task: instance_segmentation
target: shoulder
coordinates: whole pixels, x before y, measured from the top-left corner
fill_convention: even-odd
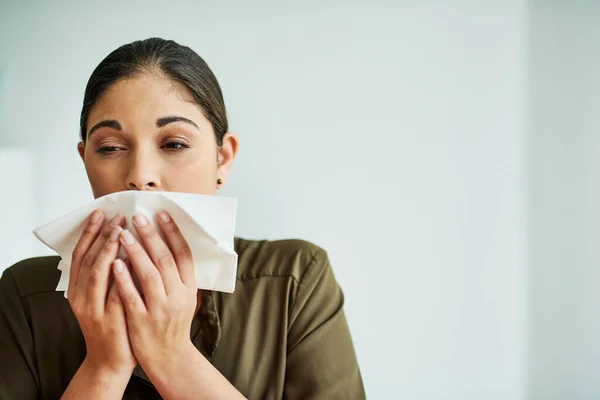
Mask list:
[[[286,276],[293,278],[296,282],[300,282],[308,269],[319,268],[325,268],[329,265],[326,252],[320,247],[308,241],[295,239],[277,240],[251,240],[235,238],[235,249],[238,254],[238,269],[237,278],[241,281],[256,279],[263,277]]]
[[[61,273],[57,268],[60,258],[59,256],[45,256],[26,259],[19,262],[6,269],[2,275],[1,280],[3,284],[11,284],[15,286],[21,298],[35,293],[51,291],[55,291]]]

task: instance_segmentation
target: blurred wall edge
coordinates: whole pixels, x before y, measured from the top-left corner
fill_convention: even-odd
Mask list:
[[[530,112],[529,175],[530,188],[529,227],[530,234],[529,287],[530,309],[529,360],[529,398],[533,400],[576,399],[600,399],[599,369],[600,365],[600,297],[598,288],[600,281],[600,74],[600,1],[550,1],[532,0],[530,10]]]

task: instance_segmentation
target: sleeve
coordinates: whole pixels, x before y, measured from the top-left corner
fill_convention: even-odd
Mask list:
[[[283,397],[290,399],[311,399],[316,398],[339,399],[365,399],[365,392],[353,345],[343,309],[344,298],[342,292],[335,279],[326,253],[321,248],[315,255],[299,281],[295,300],[292,308],[288,333],[288,353]]]
[[[12,267],[5,271],[0,279],[0,353],[1,357],[0,366],[0,400],[16,399],[25,400],[39,398],[38,385],[36,380],[32,333],[29,327],[19,294],[11,272]]]

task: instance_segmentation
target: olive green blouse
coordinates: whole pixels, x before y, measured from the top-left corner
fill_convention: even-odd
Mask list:
[[[343,309],[343,295],[335,279],[325,251],[310,243],[297,240],[273,241],[254,241],[236,239],[235,248],[239,256],[236,289],[233,294],[203,291],[202,306],[192,322],[191,339],[200,352],[248,399],[361,399],[366,397]],[[86,347],[79,325],[63,293],[55,291],[61,272],[56,268],[60,258],[55,256],[24,260],[7,269],[0,280],[0,399],[59,399],[86,356]],[[124,393],[124,399],[161,399],[149,378],[137,366]]]

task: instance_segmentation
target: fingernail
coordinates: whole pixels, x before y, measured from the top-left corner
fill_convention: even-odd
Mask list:
[[[123,230],[121,234],[121,240],[123,243],[124,244],[130,245],[135,243],[135,239],[131,233],[127,230]]]
[[[117,226],[115,227],[114,227],[110,235],[110,241],[116,242],[122,229],[118,226]]]
[[[141,227],[146,226],[148,222],[146,218],[143,214],[139,213],[136,213],[134,216],[134,221],[136,224],[137,225]]]
[[[92,214],[91,218],[90,219],[90,225],[96,224],[100,220],[101,216],[101,212],[99,210],[95,210]]]
[[[120,224],[122,217],[123,216],[119,213],[113,217],[110,222],[110,225],[113,226],[117,226]]]
[[[124,269],[124,264],[122,260],[118,259],[117,259],[114,264],[116,273],[122,273]]]
[[[162,211],[158,214],[160,219],[165,223],[170,221],[170,218],[167,212],[163,211]]]

